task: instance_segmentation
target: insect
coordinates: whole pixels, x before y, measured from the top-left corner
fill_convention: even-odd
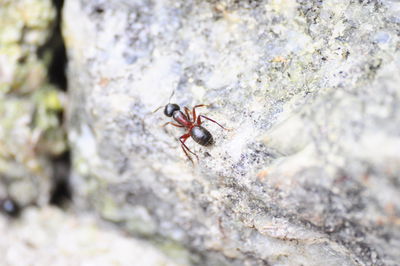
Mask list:
[[[193,152],[189,149],[185,143],[187,139],[191,137],[194,141],[203,146],[211,146],[214,142],[213,138],[210,132],[205,128],[201,126],[203,122],[202,118],[210,121],[216,124],[222,128],[228,130],[214,120],[203,115],[196,115],[196,108],[204,107],[208,106],[204,104],[197,105],[193,107],[191,113],[188,107],[184,107],[184,113],[182,112],[180,107],[178,104],[168,103],[164,109],[164,114],[168,117],[172,117],[176,123],[172,122],[168,122],[163,125],[164,126],[171,124],[176,127],[183,128],[186,130],[186,133],[179,138],[180,144],[183,151],[189,160],[193,163],[193,161],[189,153],[195,156],[198,161],[198,156]],[[154,112],[160,109],[158,108]]]

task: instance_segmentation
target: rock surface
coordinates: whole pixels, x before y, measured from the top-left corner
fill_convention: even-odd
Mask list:
[[[124,236],[112,229],[99,226],[93,217],[81,217],[65,213],[55,208],[46,207],[42,209],[31,208],[27,210],[19,221],[9,221],[0,216],[0,229],[2,233],[0,240],[0,260],[2,265],[12,266],[27,265],[37,266],[48,265],[66,266],[70,265],[105,266],[113,265],[140,266],[144,265],[153,266],[182,266],[188,264],[174,262],[159,250],[156,249],[147,242]]]
[[[62,109],[64,95],[54,86],[49,83],[47,68],[52,55],[45,46],[49,36],[53,31],[56,12],[50,0],[0,0],[0,142],[0,200],[6,197],[13,197],[20,205],[38,204],[43,205],[48,202],[52,183],[51,177],[53,176],[51,157],[57,156],[66,150],[66,144],[64,130],[61,126],[60,113]]]
[[[64,11],[64,34],[69,56],[69,138],[73,154],[73,185],[78,209],[92,208],[105,219],[116,222],[123,230],[146,237],[173,241],[193,255],[191,263],[202,265],[399,265],[400,259],[400,109],[400,3],[396,1],[305,1],[301,0],[241,1],[136,1],[66,0]],[[173,90],[171,101],[184,107],[203,103],[212,107],[197,110],[233,130],[227,132],[210,122],[203,123],[214,135],[215,145],[206,149],[190,140],[186,143],[199,157],[199,161],[192,165],[181,151],[177,138],[184,133],[178,129],[159,126],[170,120],[160,112],[152,113],[154,109],[167,103]]]

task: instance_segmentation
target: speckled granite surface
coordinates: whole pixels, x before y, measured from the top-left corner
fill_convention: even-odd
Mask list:
[[[202,1],[83,1],[67,0],[64,11],[64,35],[69,57],[69,138],[73,152],[73,185],[76,190],[76,208],[93,210],[104,218],[118,223],[123,230],[151,238],[158,237],[175,241],[198,256],[193,263],[203,265],[398,265],[400,261],[400,181],[399,176],[400,164],[400,95],[400,44],[399,39],[400,5],[398,1]],[[151,114],[156,107],[166,104],[173,90],[172,102],[189,106],[202,103],[213,105],[200,111],[233,130],[225,131],[210,123],[204,123],[216,139],[213,148],[204,148],[188,140],[189,147],[200,156],[199,162],[193,167],[181,151],[177,139],[184,132],[174,128],[160,128],[168,120],[162,113]]]

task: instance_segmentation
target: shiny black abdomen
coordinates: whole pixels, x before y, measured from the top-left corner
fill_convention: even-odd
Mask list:
[[[210,132],[204,128],[200,126],[195,126],[191,129],[190,134],[194,141],[201,145],[205,146],[209,146],[213,144],[213,138]]]

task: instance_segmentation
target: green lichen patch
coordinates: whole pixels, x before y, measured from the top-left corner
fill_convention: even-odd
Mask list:
[[[51,0],[0,0],[0,132],[0,185],[4,185],[10,194],[15,194],[16,199],[24,203],[39,201],[43,203],[47,201],[52,173],[51,158],[64,152],[67,149],[65,131],[62,125],[62,117],[65,95],[54,86],[49,84],[48,70],[49,56],[39,57],[39,51],[45,44],[53,30],[56,13]],[[17,196],[19,195],[30,195],[29,197]]]
[[[39,85],[45,81],[46,74],[45,65],[37,58],[37,51],[46,41],[53,26],[53,22],[55,17],[55,11],[50,0],[39,0],[35,1],[29,0],[14,0],[16,1],[0,0],[0,13],[0,48],[0,95],[12,91],[25,93],[37,89]]]

